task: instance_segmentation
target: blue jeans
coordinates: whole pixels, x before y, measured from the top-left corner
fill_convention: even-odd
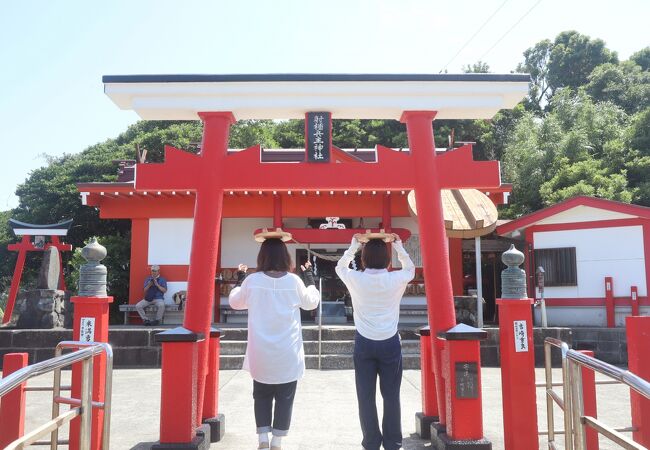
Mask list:
[[[376,341],[365,338],[357,332],[355,338],[354,359],[356,388],[360,421],[363,435],[362,446],[368,450],[378,450],[382,444],[385,450],[395,450],[401,448],[402,442],[400,398],[400,391],[402,375],[402,358],[400,338],[398,333],[386,340]],[[376,384],[377,376],[379,376],[380,391],[383,399],[383,416],[381,431],[379,426],[376,405]]]
[[[287,436],[290,425],[293,405],[297,385],[297,381],[281,384],[266,384],[253,380],[254,409],[257,431],[259,433],[270,432],[274,435],[281,436]]]

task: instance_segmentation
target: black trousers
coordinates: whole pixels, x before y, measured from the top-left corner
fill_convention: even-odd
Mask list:
[[[378,450],[382,444],[385,450],[395,450],[401,448],[402,442],[400,396],[400,390],[403,370],[400,338],[398,333],[386,340],[376,341],[365,338],[357,332],[355,338],[354,359],[356,388],[360,421],[363,436],[362,445],[365,450]],[[383,416],[381,430],[379,426],[376,404],[376,392],[377,377],[379,377],[380,392],[383,398]]]
[[[280,436],[287,436],[290,425],[293,405],[297,385],[297,381],[281,384],[266,384],[253,380],[253,387],[254,408],[257,431],[259,433],[267,432],[271,431],[273,435]]]

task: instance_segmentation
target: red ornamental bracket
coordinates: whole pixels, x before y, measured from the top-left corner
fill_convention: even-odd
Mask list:
[[[3,323],[7,324],[11,319],[26,258],[27,252],[34,251],[45,251],[51,247],[55,247],[60,251],[72,251],[72,245],[61,243],[58,237],[67,235],[68,230],[72,223],[72,219],[55,224],[43,225],[30,224],[10,219],[9,224],[16,236],[22,236],[22,240],[18,243],[8,245],[8,250],[13,251],[17,251],[18,255],[11,284],[6,308],[3,319]],[[59,259],[60,270],[59,281],[59,289],[66,290],[63,272],[62,260]],[[45,236],[51,236],[51,242],[45,242]]]

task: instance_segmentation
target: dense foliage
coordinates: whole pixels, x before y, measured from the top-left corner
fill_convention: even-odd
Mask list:
[[[513,218],[576,195],[589,195],[650,206],[650,47],[641,49],[625,61],[619,61],[617,54],[607,48],[605,42],[568,30],[552,40],[540,41],[525,51],[516,71],[531,74],[529,96],[513,110],[500,112],[492,120],[436,121],[436,146],[448,147],[452,133],[456,142],[475,141],[474,151],[476,159],[497,159],[502,161],[503,180],[514,184],[511,204],[501,211],[501,216]],[[46,165],[32,172],[16,191],[20,204],[12,211],[0,212],[0,294],[7,292],[16,257],[6,250],[7,244],[16,241],[6,224],[9,217],[33,223],[52,223],[68,218],[76,220],[67,240],[79,249],[91,235],[108,248],[109,288],[119,303],[126,301],[128,290],[130,224],[128,220],[99,220],[98,211],[81,205],[76,182],[116,181],[116,160],[136,158],[136,146],[148,150],[147,161],[162,161],[164,144],[195,151],[201,138],[201,122],[142,121],[130,127],[118,137],[92,146],[79,153],[48,158]],[[258,143],[267,148],[302,148],[304,144],[304,126],[301,120],[277,121],[258,120],[238,122],[231,130],[230,148],[244,148]],[[370,120],[340,120],[333,123],[333,143],[341,148],[369,148],[378,144],[400,148],[408,146],[404,125],[394,121]],[[82,262],[79,255],[66,257],[68,283],[74,291],[74,267]],[[31,284],[40,258],[29,259],[23,286]],[[490,72],[487,62],[480,61],[465,66],[465,72]]]

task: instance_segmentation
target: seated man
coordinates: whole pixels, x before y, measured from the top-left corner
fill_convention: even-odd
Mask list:
[[[158,265],[151,265],[151,276],[147,277],[144,283],[144,299],[136,304],[136,310],[142,319],[145,326],[158,325],[161,323],[165,311],[164,294],[167,290],[167,282],[164,278],[160,276],[160,269]],[[156,319],[152,321],[148,320],[144,310],[148,306],[154,304],[157,308]]]

